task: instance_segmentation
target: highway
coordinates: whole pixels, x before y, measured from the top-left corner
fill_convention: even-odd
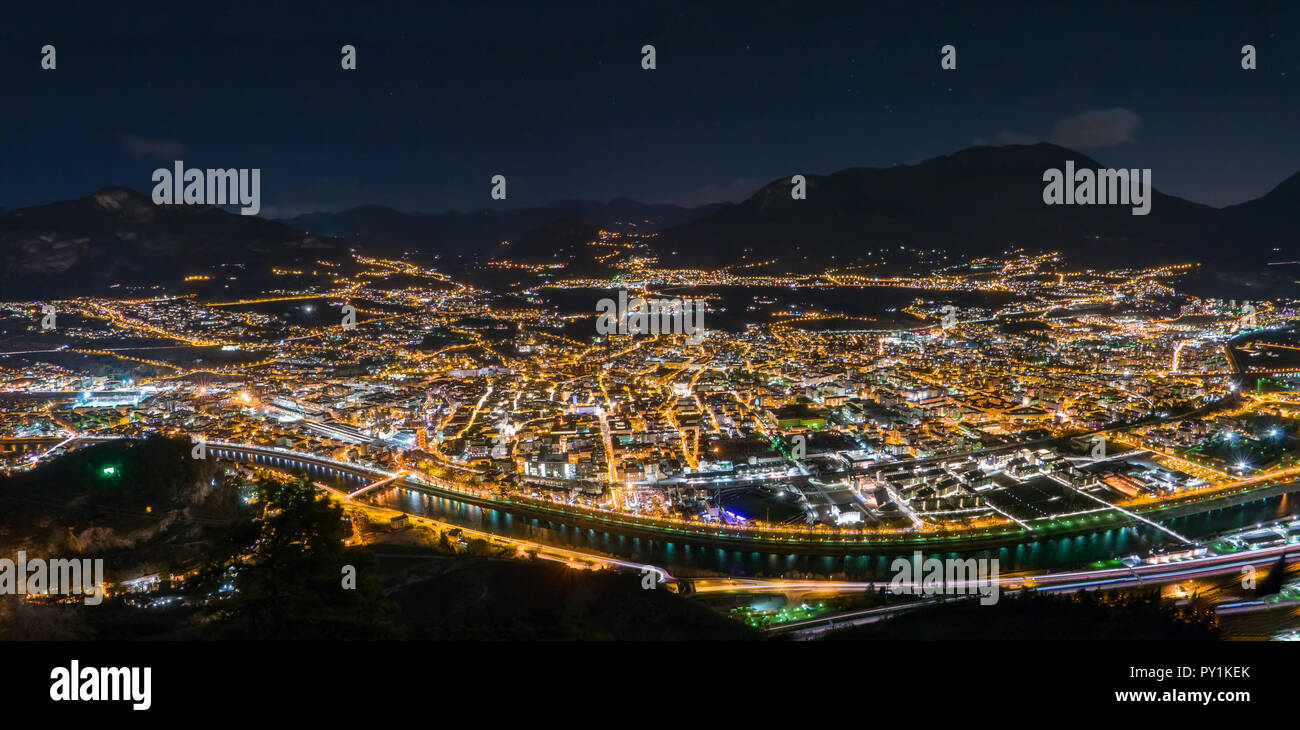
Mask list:
[[[1284,555],[1289,563],[1300,561],[1300,544],[1292,543],[1242,553],[1214,554],[1167,563],[1145,563],[1130,568],[1066,571],[1029,577],[998,577],[999,590],[1026,590],[1045,594],[1070,593],[1081,590],[1118,589],[1157,585],[1225,575],[1241,575],[1243,567],[1266,568]],[[936,597],[914,602],[848,612],[791,622],[767,628],[769,632],[790,633],[800,638],[813,638],[829,630],[868,624],[889,616],[946,600],[964,600],[972,597],[963,595],[950,598]],[[789,592],[793,590],[847,592],[888,589],[890,582],[836,583],[809,581],[763,581],[745,586],[746,581],[731,580],[702,586],[696,581],[695,593],[742,592]],[[1266,603],[1234,601],[1224,608],[1228,613],[1251,609],[1260,610],[1274,607]],[[949,588],[955,592],[960,587],[976,589],[976,581],[957,582]]]

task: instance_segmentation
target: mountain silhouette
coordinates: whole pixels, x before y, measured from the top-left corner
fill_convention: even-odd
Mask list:
[[[167,284],[194,267],[243,262],[250,275],[280,262],[306,260],[344,247],[389,254],[411,251],[474,267],[507,249],[512,257],[576,256],[601,227],[655,233],[649,240],[665,266],[708,267],[773,260],[773,270],[814,270],[868,261],[869,252],[898,247],[947,251],[952,259],[993,255],[1016,249],[1062,252],[1076,268],[1113,269],[1163,263],[1202,262],[1201,276],[1258,288],[1294,292],[1297,267],[1278,263],[1300,258],[1300,232],[1294,211],[1300,210],[1300,174],[1292,176],[1258,199],[1219,209],[1161,193],[1159,169],[1154,171],[1149,215],[1133,215],[1134,205],[1046,205],[1043,200],[1044,172],[1073,162],[1075,169],[1103,167],[1082,153],[1045,143],[1031,145],[979,146],[914,164],[884,168],[852,167],[827,175],[806,174],[806,199],[793,200],[789,176],[772,181],[744,201],[691,208],[619,198],[608,202],[567,200],[535,207],[465,212],[409,213],[382,206],[363,206],[335,213],[314,213],[278,221],[238,215],[211,206],[158,206],[139,192],[112,186],[83,198],[0,212],[0,279],[9,300],[97,293],[114,284]]]
[[[1159,174],[1154,175],[1151,209],[1147,215],[1132,215],[1132,205],[1045,205],[1043,171],[1073,162],[1076,169],[1104,167],[1081,153],[1050,144],[995,147],[981,146],[916,164],[882,168],[853,167],[828,175],[806,175],[806,199],[792,199],[790,177],[774,180],[741,204],[663,231],[657,240],[661,255],[677,257],[685,266],[768,260],[811,267],[850,263],[874,249],[903,246],[981,256],[1018,248],[1034,251],[1062,251],[1077,266],[1096,260],[1096,268],[1114,268],[1117,262],[1145,263],[1202,260],[1211,251],[1215,233],[1220,230],[1222,211],[1158,192]]]

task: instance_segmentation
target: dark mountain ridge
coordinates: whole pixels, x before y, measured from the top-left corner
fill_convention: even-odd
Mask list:
[[[651,231],[683,223],[728,207],[729,203],[690,208],[667,204],[647,204],[624,198],[618,198],[608,202],[567,200],[540,206],[502,210],[452,211],[436,213],[409,213],[378,205],[362,206],[334,213],[313,213],[282,220],[287,225],[319,235],[357,239],[390,251],[411,250],[449,255],[479,253],[493,250],[504,241],[517,242],[536,230],[566,219],[577,219],[596,227]]]
[[[0,280],[6,300],[101,293],[113,284],[165,285],[191,269],[246,261],[249,275],[278,263],[306,260],[350,245],[388,255],[409,250],[472,268],[508,249],[511,258],[574,257],[599,228],[657,232],[652,241],[666,266],[712,266],[776,259],[775,269],[810,270],[867,261],[866,253],[887,248],[942,249],[955,261],[1017,249],[1063,252],[1075,267],[1106,269],[1157,263],[1203,262],[1204,274],[1293,291],[1296,266],[1264,264],[1300,259],[1300,173],[1255,200],[1218,210],[1159,192],[1159,169],[1153,176],[1149,215],[1132,215],[1133,205],[1048,205],[1043,202],[1044,171],[1072,161],[1076,169],[1103,167],[1087,155],[1050,144],[971,148],[915,164],[881,168],[853,167],[827,175],[807,175],[807,198],[793,201],[788,176],[765,185],[745,201],[690,208],[639,203],[622,197],[608,202],[569,200],[529,208],[410,214],[382,206],[364,206],[335,213],[315,213],[280,221],[237,215],[209,206],[157,206],[143,194],[120,187],[105,188],[90,196],[0,213]]]
[[[271,263],[295,261],[337,248],[336,243],[305,234],[275,221],[230,213],[216,207],[200,205],[155,205],[148,196],[123,187],[106,187],[87,197],[8,211],[0,215],[0,278],[6,299],[25,297],[52,298],[105,292],[111,286],[170,284],[188,272],[225,263],[247,263],[253,271]]]
[[[687,251],[702,264],[717,264],[739,251],[750,260],[782,259],[807,262],[812,266],[849,262],[855,254],[886,247],[936,248],[977,256],[1021,247],[1037,251],[1060,250],[1077,263],[1079,257],[1119,257],[1136,262],[1204,260],[1224,228],[1222,211],[1159,192],[1159,175],[1154,173],[1149,214],[1132,215],[1132,205],[1045,205],[1043,171],[1073,162],[1076,169],[1104,167],[1084,154],[1048,144],[974,148],[915,164],[883,168],[852,167],[829,175],[807,175],[807,199],[793,200],[789,177],[774,180],[739,205],[661,232],[659,239],[660,252]]]

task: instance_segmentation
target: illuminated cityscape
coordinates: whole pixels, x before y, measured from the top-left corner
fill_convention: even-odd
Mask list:
[[[171,436],[190,440],[280,449],[392,472],[434,493],[468,494],[504,509],[558,509],[577,518],[614,521],[638,529],[781,543],[808,550],[919,538],[982,541],[1144,520],[1143,514],[1270,488],[1295,474],[1298,348],[1292,333],[1300,308],[1294,300],[1239,302],[1178,295],[1178,282],[1196,263],[1102,272],[1073,268],[1063,255],[1018,253],[879,276],[849,267],[802,275],[756,274],[747,269],[684,270],[662,267],[640,237],[603,231],[586,249],[611,275],[565,277],[565,266],[494,258],[487,267],[511,272],[510,288],[497,294],[416,262],[356,254],[275,273],[285,286],[240,299],[183,294],[143,298],[79,298],[52,302],[64,325],[28,348],[4,353],[6,471],[24,470],[93,439]],[[550,296],[582,291],[590,299],[621,289],[645,300],[686,294],[706,301],[705,325],[736,312],[741,327],[708,327],[695,344],[683,335],[594,335],[594,311],[560,309]],[[802,301],[809,290],[845,299],[874,288],[897,293],[901,305],[873,315]],[[37,337],[41,302],[9,302],[5,314]],[[211,282],[220,271],[195,272],[176,283]]]

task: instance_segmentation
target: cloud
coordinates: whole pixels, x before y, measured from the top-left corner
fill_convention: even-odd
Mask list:
[[[1102,147],[1134,141],[1133,135],[1141,123],[1140,115],[1122,107],[1102,110],[1089,110],[1057,122],[1053,129],[1050,140],[1057,145],[1072,148]]]
[[[1141,122],[1140,116],[1131,110],[1120,108],[1099,110],[1088,110],[1056,122],[1046,141],[1068,148],[1077,149],[1107,146],[1135,141],[1133,136]],[[977,138],[974,144],[1013,145],[1027,145],[1045,141],[1041,135],[1010,130],[1003,130],[995,135],[991,143],[982,138]]]
[[[147,158],[180,159],[184,153],[184,146],[180,141],[169,139],[156,139],[142,138],[127,134],[122,137],[122,146],[136,158]]]

